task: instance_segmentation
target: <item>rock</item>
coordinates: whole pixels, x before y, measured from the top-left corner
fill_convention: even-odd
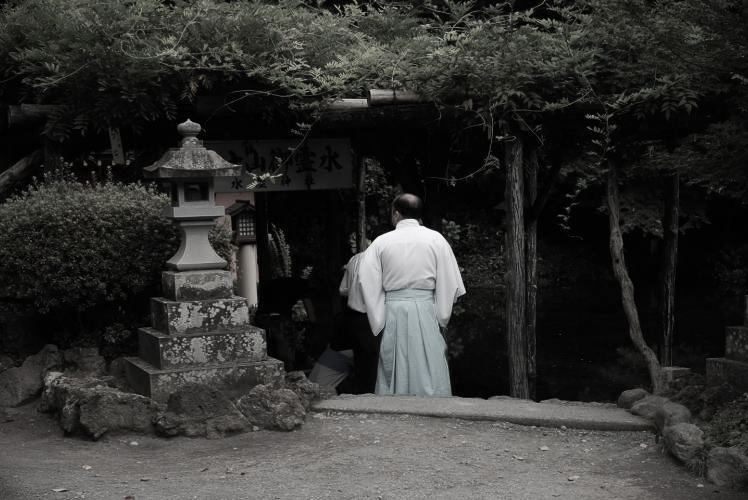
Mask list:
[[[109,365],[107,372],[110,375],[120,378],[126,378],[126,368],[127,364],[126,357],[122,356],[112,360]]]
[[[309,381],[303,371],[293,371],[287,373],[285,377],[285,382],[286,388],[290,389],[297,394],[305,410],[308,411],[311,407],[312,401],[321,397],[321,389],[319,384]]]
[[[631,413],[653,421],[657,411],[661,409],[668,400],[664,397],[651,395],[646,395],[644,398],[640,399],[633,404],[629,410]]]
[[[130,432],[153,433],[155,419],[161,409],[158,404],[146,397],[122,391],[108,385],[106,379],[84,376],[68,376],[59,372],[50,372],[45,379],[45,387],[39,406],[39,411],[58,414],[61,428],[68,433],[80,433],[97,440],[106,432]]]
[[[90,396],[78,402],[79,425],[83,432],[95,439],[99,439],[104,433],[127,432],[134,432],[150,434],[154,432],[154,421],[159,410],[158,406],[149,398],[136,394],[123,392],[113,388],[100,386],[96,390],[92,390]]]
[[[728,448],[722,447],[714,447],[710,452],[707,459],[707,479],[719,487],[728,488],[736,490],[748,490],[748,458],[738,448],[732,447]]]
[[[663,432],[663,444],[666,450],[682,463],[687,464],[694,462],[699,452],[704,447],[703,436],[703,432],[700,428],[693,424],[687,423],[678,423],[671,426],[666,427]]]
[[[170,396],[167,403],[167,411],[159,416],[156,420],[156,429],[158,433],[168,436],[185,435],[193,437],[202,436],[210,438],[217,438],[246,431],[250,425],[246,418],[228,398],[222,392],[202,384],[185,384]]]
[[[617,401],[618,407],[625,409],[629,409],[638,401],[644,398],[650,394],[647,391],[641,388],[636,388],[623,391],[620,395]]]
[[[262,428],[269,429],[292,430],[302,424],[305,418],[306,412],[300,398],[293,390],[284,388],[276,389],[268,385],[260,384],[251,389],[249,393],[241,397],[237,402],[237,407],[252,424]]]
[[[15,363],[13,359],[6,355],[0,355],[0,372],[2,372],[15,366]]]
[[[18,406],[38,396],[44,386],[44,375],[51,369],[62,366],[63,361],[62,356],[55,345],[46,345],[40,352],[27,358],[21,366],[10,368],[0,373],[0,407]]]
[[[692,416],[690,410],[681,404],[668,401],[666,401],[663,406],[656,410],[654,417],[654,423],[661,434],[666,427],[681,423],[692,423]]]
[[[62,353],[66,369],[94,374],[104,374],[106,371],[106,363],[104,359],[99,353],[98,348],[89,348],[77,347],[64,350]]]
[[[12,408],[4,408],[0,411],[0,415],[2,415],[0,422],[10,422],[16,420],[20,414],[19,410]]]

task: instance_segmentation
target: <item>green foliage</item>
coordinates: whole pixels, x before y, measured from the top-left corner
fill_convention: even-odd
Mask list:
[[[292,264],[290,247],[287,242],[284,231],[271,223],[270,234],[269,248],[272,265],[272,278],[288,278],[292,276]]]
[[[743,20],[748,13],[745,7],[721,1],[671,1],[617,0],[611,1],[588,0],[574,3],[586,15],[578,17],[577,33],[585,35],[577,46],[567,44],[570,53],[584,47],[595,55],[592,71],[579,72],[579,78],[586,86],[584,105],[597,111],[587,114],[587,133],[593,156],[591,162],[612,159],[622,170],[621,204],[622,230],[627,231],[638,230],[660,236],[661,197],[658,187],[659,179],[673,172],[679,173],[684,186],[697,186],[727,194],[744,192],[740,156],[719,148],[716,134],[725,139],[730,135],[699,132],[705,121],[714,120],[713,106],[716,101],[733,102],[738,110],[745,107],[746,93],[735,74],[744,74],[746,65],[741,53],[745,52],[748,33]],[[569,208],[578,203],[584,189],[600,187],[600,174],[580,161],[567,167],[577,185],[569,200]],[[699,195],[689,197],[689,192],[683,190],[681,198],[683,220],[681,230],[696,227],[706,222],[701,205],[689,203]],[[731,135],[732,151],[739,151],[746,126],[742,122]],[[570,209],[562,220],[568,224]]]
[[[388,221],[391,214],[391,204],[397,194],[398,186],[393,186],[391,181],[388,177],[387,173],[380,163],[372,159],[366,159],[366,173],[364,189],[367,201],[367,207],[366,211],[368,215],[367,228],[367,234],[372,234],[379,224],[383,221]]]
[[[460,224],[450,220],[442,220],[442,232],[452,247],[457,259],[466,287],[492,287],[503,288],[505,270],[503,244],[503,232],[497,230],[489,224],[473,222]]]
[[[232,243],[232,231],[228,225],[219,221],[211,229],[209,233],[209,242],[218,255],[231,265],[233,254],[236,248]]]
[[[745,167],[748,162],[748,127],[738,118],[710,124],[707,128],[686,137],[676,149],[669,154],[668,161],[677,166],[684,174],[687,184],[703,189],[712,196],[722,196],[738,200],[744,203],[748,202],[748,171]]]
[[[743,454],[748,455],[748,393],[743,395],[728,403],[716,412],[709,423],[705,427],[705,439],[713,446],[732,447],[736,447],[741,450]]]
[[[267,112],[277,106],[291,108],[340,94],[346,87],[348,76],[344,68],[327,71],[325,66],[338,60],[337,56],[364,42],[364,37],[328,11],[301,7],[301,2],[222,2],[210,0],[179,1],[169,5],[157,0],[135,0],[131,2],[101,2],[93,0],[31,0],[2,6],[0,12],[0,72],[8,89],[21,101],[61,105],[47,124],[46,135],[59,140],[69,138],[73,131],[105,130],[111,124],[141,129],[143,123],[175,119],[180,106],[188,105],[198,93],[218,87],[221,94],[230,93],[233,101],[257,98],[259,108]]]
[[[717,250],[707,258],[707,263],[711,269],[716,288],[723,297],[742,297],[748,287],[748,245],[742,245],[737,247],[732,247],[722,248]]]
[[[132,3],[73,0],[62,3],[55,0],[31,0],[3,6],[0,22],[0,72],[9,81],[8,88],[15,88],[21,101],[61,105],[47,124],[45,132],[48,137],[60,140],[67,138],[74,130],[84,134],[90,130],[105,130],[109,124],[137,126],[141,123],[164,118],[170,120],[176,119],[175,87],[179,81],[169,77],[158,58],[134,57],[127,50],[135,36],[147,26],[158,32],[171,20],[170,12],[158,0],[140,0]]]
[[[160,216],[160,209],[168,203],[167,198],[144,185],[112,183],[79,183],[63,176],[58,178],[50,178],[0,205],[0,296],[17,301],[26,301],[41,313],[64,309],[84,311],[98,304],[119,302],[147,289],[157,282],[164,262],[177,250],[178,233],[170,221]]]

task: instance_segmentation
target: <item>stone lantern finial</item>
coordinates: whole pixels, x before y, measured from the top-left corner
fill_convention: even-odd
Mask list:
[[[177,126],[177,131],[184,137],[181,141],[181,148],[197,147],[201,147],[202,145],[201,141],[197,139],[197,135],[202,131],[201,125],[197,123],[193,122],[189,119]]]

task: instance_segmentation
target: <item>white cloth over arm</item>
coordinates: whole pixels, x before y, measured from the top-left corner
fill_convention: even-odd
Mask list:
[[[406,219],[399,222],[395,230],[378,237],[366,251],[359,267],[359,278],[372,332],[378,334],[385,326],[385,292],[406,289],[417,289],[434,290],[435,311],[439,326],[446,326],[450,318],[453,304],[457,298],[466,293],[454,254],[448,243],[440,233],[421,226],[415,219]]]
[[[351,257],[345,267],[345,271],[339,287],[339,291],[341,296],[347,297],[347,305],[352,309],[359,312],[366,312],[366,307],[364,301],[360,284],[358,278],[358,270],[363,256],[363,252],[359,252]]]

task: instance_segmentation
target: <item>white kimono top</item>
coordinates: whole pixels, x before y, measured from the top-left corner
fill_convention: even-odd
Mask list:
[[[364,302],[363,295],[358,279],[358,271],[363,255],[363,251],[353,255],[345,266],[345,271],[339,287],[339,291],[341,296],[347,297],[347,305],[352,309],[359,312],[366,312],[366,307]]]
[[[396,229],[377,237],[366,251],[360,264],[358,280],[361,287],[371,329],[377,336],[385,327],[385,292],[404,289],[423,289],[434,290],[435,313],[440,326],[446,327],[450,318],[453,305],[457,298],[466,293],[456,260],[450,245],[440,233],[422,226],[414,219],[403,219],[397,224]]]

